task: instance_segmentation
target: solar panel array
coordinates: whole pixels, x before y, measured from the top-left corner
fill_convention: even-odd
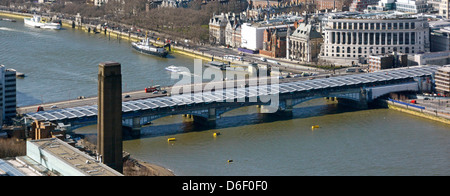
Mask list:
[[[404,79],[414,77],[429,75],[433,74],[438,68],[438,66],[427,66],[425,67],[413,67],[363,74],[358,74],[310,80],[259,86],[252,86],[243,88],[223,89],[210,92],[204,92],[176,95],[123,102],[122,107],[123,112],[130,112],[142,110],[157,109],[203,103],[220,102],[248,97],[248,98],[267,95],[272,95],[280,93],[286,93],[325,89],[325,88],[342,87],[353,85],[358,85],[388,81],[396,79]],[[36,120],[54,121],[68,119],[87,117],[92,117],[97,115],[97,104],[90,106],[85,106],[46,111],[42,111],[35,113],[31,113],[25,114],[29,117]]]

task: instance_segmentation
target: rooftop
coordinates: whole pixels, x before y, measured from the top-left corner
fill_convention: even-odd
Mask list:
[[[377,12],[367,13],[353,12],[349,12],[345,11],[347,12],[342,12],[330,13],[329,15],[329,19],[380,19],[386,20],[393,19],[416,19],[419,17],[415,16],[412,16],[411,14],[395,11],[389,11]]]
[[[40,150],[44,150],[52,154],[57,157],[62,161],[84,173],[91,176],[114,176],[123,175],[111,168],[103,164],[98,162],[90,156],[73,147],[61,140],[56,138],[50,138],[46,139],[27,141],[37,146]]]

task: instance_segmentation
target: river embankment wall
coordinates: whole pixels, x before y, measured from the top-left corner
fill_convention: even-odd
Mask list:
[[[398,111],[410,114],[424,118],[444,123],[449,124],[450,124],[450,115],[445,113],[442,113],[436,110],[429,110],[424,108],[418,107],[414,107],[410,106],[406,103],[404,104],[403,105],[401,101],[399,101],[380,100],[382,106]]]

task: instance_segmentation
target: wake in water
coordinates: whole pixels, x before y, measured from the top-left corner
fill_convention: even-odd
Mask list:
[[[20,32],[19,30],[9,28],[5,27],[0,27],[0,30],[7,31]]]

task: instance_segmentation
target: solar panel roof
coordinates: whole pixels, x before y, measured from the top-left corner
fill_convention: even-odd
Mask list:
[[[364,74],[359,74],[319,79],[268,85],[253,86],[240,88],[220,89],[215,91],[184,94],[175,95],[167,97],[162,97],[150,98],[125,102],[122,103],[122,112],[129,112],[141,110],[153,109],[177,106],[195,103],[214,102],[221,102],[238,98],[251,97],[274,94],[281,93],[297,92],[309,90],[319,90],[324,88],[378,82],[395,79],[400,79],[426,75],[433,73],[438,69],[438,66],[428,66],[426,67],[413,67],[390,70]],[[34,119],[51,121],[75,118],[88,117],[97,115],[97,105],[68,108],[25,114]]]

